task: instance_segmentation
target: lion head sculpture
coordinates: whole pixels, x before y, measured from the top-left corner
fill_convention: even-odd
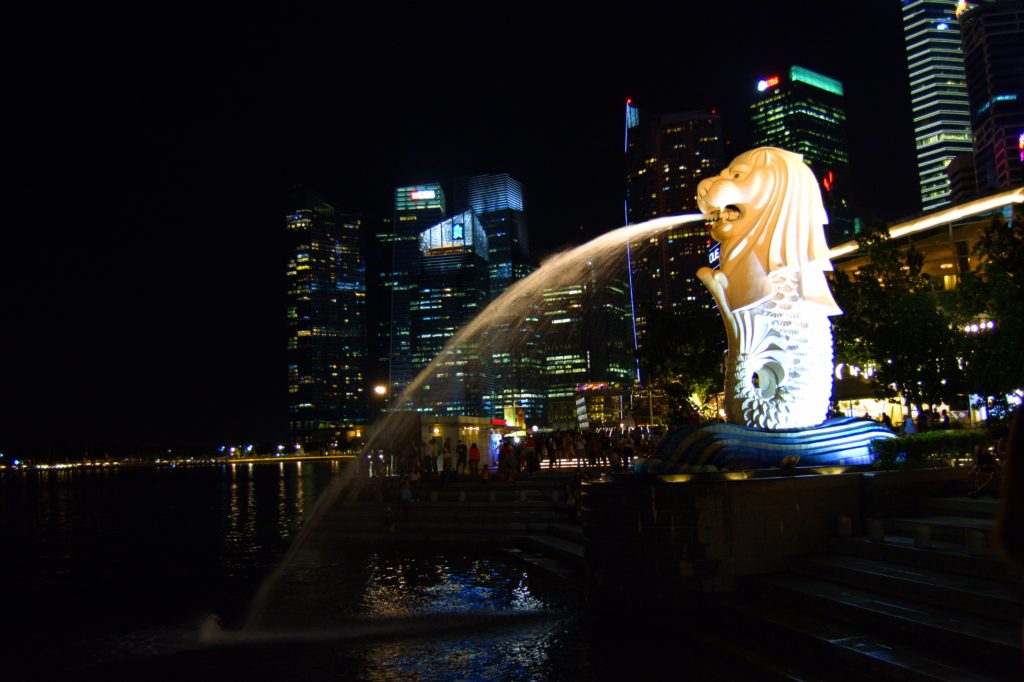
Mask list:
[[[728,283],[726,294],[731,310],[739,310],[755,306],[773,296],[768,276],[777,270],[791,269],[797,272],[802,299],[824,307],[826,316],[841,313],[828,288],[824,272],[832,269],[823,227],[827,219],[815,177],[799,154],[771,147],[761,147],[742,153],[717,177],[704,179],[698,186],[698,208],[712,220],[711,234],[721,245],[721,272],[726,275]]]

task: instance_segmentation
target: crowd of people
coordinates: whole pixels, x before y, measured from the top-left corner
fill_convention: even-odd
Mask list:
[[[934,430],[945,430],[960,427],[957,422],[952,421],[947,410],[943,409],[938,411],[930,408],[920,410],[916,421],[911,413],[906,416],[903,423],[903,432],[909,434]],[[881,421],[891,428],[892,423],[887,414],[883,413]]]
[[[400,454],[373,454],[366,470],[373,476],[376,472],[374,466],[376,460],[382,474],[406,476],[413,480],[425,478],[449,482],[465,477],[485,479],[514,480],[518,476],[539,471],[543,468],[584,468],[623,472],[632,470],[631,465],[638,459],[648,457],[653,448],[653,442],[648,433],[639,429],[600,429],[584,433],[579,431],[559,431],[540,433],[529,433],[524,437],[504,437],[493,452],[489,452],[478,443],[438,436],[429,440],[413,439]]]

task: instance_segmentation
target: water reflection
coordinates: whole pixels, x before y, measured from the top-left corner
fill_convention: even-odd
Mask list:
[[[282,576],[258,630],[242,632],[239,636],[293,641],[297,638],[343,642],[346,659],[343,667],[353,679],[382,680],[405,679],[546,679],[551,670],[551,649],[560,642],[580,605],[580,596],[549,577],[534,574],[503,554],[469,557],[462,554],[356,550],[351,547],[320,548],[297,557],[288,573]]]
[[[359,608],[362,614],[376,616],[407,616],[427,613],[493,611],[528,611],[545,609],[551,606],[532,594],[527,574],[509,569],[509,564],[490,559],[460,560],[453,566],[449,557],[395,557],[377,553],[370,556],[367,564],[368,575]]]

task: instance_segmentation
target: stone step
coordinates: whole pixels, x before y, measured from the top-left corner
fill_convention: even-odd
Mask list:
[[[540,491],[563,490],[566,484],[570,480],[570,476],[557,476],[538,475],[526,477],[520,477],[513,481],[500,481],[492,479],[487,481],[480,479],[457,479],[456,481],[443,483],[437,480],[427,479],[420,479],[416,485],[422,489],[437,489],[474,490],[497,488],[512,490],[535,490]]]
[[[970,498],[966,494],[961,496],[927,498],[921,501],[921,511],[927,514],[994,519],[997,513],[1000,500],[990,497]]]
[[[321,540],[325,546],[341,545],[399,546],[454,547],[460,550],[477,547],[491,549],[518,542],[526,534],[540,532],[540,527],[525,526],[519,529],[508,528],[498,532],[485,532],[467,529],[409,528],[397,527],[391,532],[366,532],[334,533],[324,536]]]
[[[929,529],[931,539],[966,545],[975,546],[975,553],[990,553],[991,533],[994,523],[993,519],[950,515],[924,515],[912,517],[898,517],[886,520],[886,530],[894,534],[913,537],[922,526]],[[972,532],[977,537],[977,541],[972,541],[971,536]]]
[[[436,507],[413,503],[409,508],[409,518],[445,520],[471,518],[484,522],[500,522],[504,519],[515,518],[543,518],[555,521],[565,518],[558,509],[547,507],[494,508],[478,509],[451,507]],[[377,518],[383,516],[404,516],[400,505],[393,505],[390,510],[382,506],[375,509],[365,509],[353,510],[347,514],[342,513],[325,516],[325,522],[342,524],[369,518]]]
[[[584,575],[582,566],[551,556],[544,552],[537,552],[527,548],[503,548],[506,553],[520,560],[542,569],[578,587],[583,584]]]
[[[547,534],[531,534],[524,537],[526,544],[529,548],[541,553],[570,563],[582,570],[584,566],[584,548],[582,543],[576,542]]]
[[[914,566],[981,578],[1015,581],[1020,580],[1020,573],[1012,566],[999,558],[991,556],[972,556],[962,543],[951,543],[932,539],[930,548],[922,548],[915,546],[913,537],[886,535],[884,542],[872,542],[867,537],[833,538],[830,546],[836,551],[846,554],[896,563],[907,566]]]
[[[804,558],[795,564],[794,570],[806,576],[890,595],[901,596],[936,605],[1019,624],[1024,616],[1024,584],[964,576],[923,568],[852,556],[830,555]]]
[[[583,527],[579,524],[566,522],[550,523],[547,530],[550,535],[578,543],[582,546],[584,539]]]
[[[762,576],[750,579],[750,584],[762,595],[768,595],[787,608],[797,608],[815,615],[843,621],[888,639],[892,638],[929,651],[955,652],[966,662],[977,660],[980,666],[990,664],[1000,669],[1020,663],[1020,625],[953,611],[902,597],[884,595],[843,585],[838,585],[791,573]]]
[[[524,502],[516,500],[497,500],[493,501],[483,500],[434,500],[421,498],[412,500],[412,505],[424,508],[429,508],[460,510],[474,510],[481,513],[486,513],[490,510],[538,509],[560,509],[564,505],[547,500],[528,500]],[[363,500],[336,505],[325,513],[332,515],[343,515],[352,510],[367,508],[382,508],[387,505],[400,506],[400,501],[396,498],[386,500]]]
[[[763,600],[745,598],[742,594],[719,597],[714,603],[720,608],[713,612],[723,627],[732,629],[734,638],[742,638],[744,648],[767,649],[779,666],[806,666],[817,662],[817,667],[825,667],[827,672],[824,676],[799,673],[786,679],[813,679],[846,680],[882,679],[907,681],[982,682],[998,679],[981,673],[954,660],[950,660],[919,647],[882,637],[856,625],[796,610],[786,605]]]
[[[354,530],[371,530],[380,529],[393,524],[407,528],[424,529],[435,528],[439,530],[466,529],[479,529],[483,531],[492,531],[507,528],[519,528],[527,526],[544,531],[550,523],[557,519],[552,515],[528,515],[506,516],[502,518],[493,518],[469,516],[451,516],[443,517],[422,515],[412,511],[407,519],[400,513],[385,514],[359,519],[350,519],[341,523],[328,523],[324,525],[323,532],[346,532]]]

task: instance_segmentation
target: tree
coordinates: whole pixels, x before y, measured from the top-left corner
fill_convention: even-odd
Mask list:
[[[958,362],[960,336],[955,328],[955,318],[940,305],[939,293],[929,277],[923,273],[923,255],[912,246],[903,247],[890,239],[886,230],[881,229],[866,234],[858,240],[860,251],[870,259],[868,263],[853,273],[835,272],[833,290],[844,315],[834,318],[837,360],[857,365],[875,367],[875,379],[879,397],[892,397],[900,393],[907,403],[918,406],[951,400],[959,393],[961,373]]]
[[[668,403],[670,422],[682,423],[695,413],[709,414],[713,397],[722,391],[723,383],[723,354],[726,347],[725,332],[720,318],[714,313],[682,317],[658,310],[648,315],[640,358],[646,381],[664,392]]]
[[[958,298],[961,328],[966,330],[963,352],[965,382],[969,391],[1004,402],[1006,395],[1020,389],[1024,383],[1024,322],[1024,249],[1024,209],[1017,205],[1012,223],[1008,224],[1001,214],[996,214],[983,232],[972,254],[977,264],[974,270],[963,275]]]

